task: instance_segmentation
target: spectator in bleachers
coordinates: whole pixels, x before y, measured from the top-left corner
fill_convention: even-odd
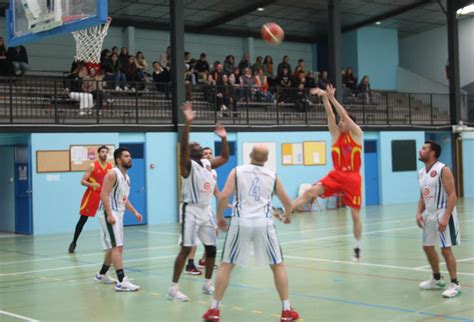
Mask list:
[[[147,73],[148,65],[144,56],[142,52],[140,51],[139,50],[136,54],[135,59],[135,64],[137,68],[140,80],[144,80]]]
[[[304,71],[300,70],[297,76],[292,83],[295,88],[299,88],[300,85],[304,85],[302,86],[306,88],[308,87],[308,84],[306,82],[306,76]]]
[[[277,73],[278,76],[281,76],[283,72],[283,68],[284,70],[285,68],[288,70],[288,74],[290,75],[292,74],[292,70],[290,65],[289,62],[289,58],[286,54],[283,58],[281,63],[279,63]]]
[[[65,81],[65,93],[71,100],[79,102],[79,115],[86,115],[92,113],[93,103],[93,94],[83,92],[82,85],[83,79],[87,76],[88,72],[83,62],[77,62],[76,67],[68,78],[66,83]]]
[[[226,75],[230,75],[233,73],[235,66],[235,59],[233,55],[229,55],[225,58],[224,65],[224,72]]]
[[[235,66],[232,73],[230,74],[229,79],[229,84],[233,86],[235,90],[236,96],[237,99],[240,100],[242,96],[242,78],[240,73],[240,69],[236,66]]]
[[[103,49],[101,52],[100,61],[101,69],[101,73],[105,75],[105,72],[107,67],[108,61],[110,58],[111,53],[110,50],[106,49]]]
[[[196,60],[191,58],[189,61],[185,62],[185,80],[190,82],[190,84],[195,85],[197,84],[197,73],[195,69],[196,64]]]
[[[117,53],[117,58],[120,54],[118,47],[114,46],[115,47],[112,47],[111,51],[111,55],[115,53],[116,55]]]
[[[248,68],[245,68],[243,76],[241,76],[241,81],[243,89],[243,97],[247,102],[252,100],[252,92],[254,89],[256,84],[255,83],[255,79],[252,74],[250,67],[246,67]]]
[[[223,85],[223,76],[226,74],[223,72],[223,68],[222,64],[218,63],[215,65],[215,69],[213,73],[212,72],[212,77],[215,82],[216,85]]]
[[[3,37],[0,37],[0,76],[8,76],[10,73],[11,69],[10,67],[10,63],[8,59],[7,50],[6,46],[5,46]]]
[[[330,83],[328,78],[328,74],[327,70],[322,70],[324,71],[321,71],[318,82],[318,87],[324,90],[326,90],[326,88]]]
[[[135,57],[130,55],[126,64],[122,69],[125,75],[127,82],[127,88],[133,91],[145,89],[144,88],[143,80],[145,79],[140,78],[139,71],[136,65],[135,58]]]
[[[273,70],[273,61],[271,56],[267,55],[264,59],[263,64],[264,73],[268,80],[270,88],[275,87],[276,83],[275,82],[275,76]]]
[[[264,70],[263,58],[262,56],[258,56],[252,68],[254,74],[257,74],[260,69]]]
[[[122,46],[120,55],[117,57],[119,57],[119,61],[121,65],[122,68],[126,66],[128,66],[127,65],[129,58],[128,48],[127,47],[123,47]]]
[[[230,103],[231,99],[228,86],[229,84],[228,80],[228,76],[224,74],[222,78],[222,82],[221,84],[217,84],[216,89],[216,108],[217,108],[219,112],[221,117],[226,116],[226,112]]]
[[[163,68],[162,68],[161,64],[157,61],[153,62],[153,72],[152,76],[155,83],[156,89],[160,92],[166,93],[165,94],[166,99],[169,99],[170,87],[169,83],[171,82],[169,71]]]
[[[317,86],[316,81],[315,73],[311,71],[308,71],[306,77],[306,87],[309,88],[315,88]]]
[[[295,70],[298,69],[298,71],[303,71],[305,73],[307,72],[305,66],[304,60],[303,59],[299,59],[298,61],[297,68],[296,66]]]
[[[277,81],[278,101],[281,102],[285,102],[289,97],[289,89],[291,86],[291,79],[287,68],[284,68],[281,75],[277,77]]]
[[[15,75],[19,75],[20,76],[24,75],[29,68],[28,55],[26,50],[24,46],[16,46],[18,47],[10,48],[8,49],[8,53],[7,55],[13,66]]]
[[[358,77],[354,76],[353,71],[351,67],[348,67],[346,70],[342,80],[346,88],[352,92],[356,92],[357,90],[357,78]]]
[[[308,103],[308,98],[307,91],[304,84],[300,82],[297,88],[296,89],[295,98],[295,102],[296,108],[298,112],[303,113],[306,111]],[[303,74],[304,76],[304,71]]]
[[[272,100],[272,95],[270,91],[269,93],[269,86],[267,78],[264,74],[263,68],[261,68],[257,71],[257,75],[255,75],[255,81],[257,88],[256,96],[258,100],[266,102],[268,102]]]
[[[366,104],[370,104],[371,99],[372,95],[370,85],[369,78],[366,74],[362,79],[358,87],[359,96],[360,95],[363,97]]]
[[[162,68],[166,69],[169,71],[171,67],[171,48],[172,47],[168,46],[165,52],[166,53],[161,54],[159,58],[160,66],[161,64]]]
[[[249,55],[248,53],[244,53],[241,61],[240,61],[238,66],[242,75],[246,74],[245,73],[245,69],[247,68],[251,68],[251,64],[250,62]]]
[[[210,69],[209,63],[207,61],[207,57],[206,53],[201,53],[200,58],[197,62],[195,68],[198,74],[198,81],[199,83],[208,81],[207,80],[207,76],[209,75]]]
[[[98,74],[96,68],[89,68],[89,74],[83,77],[82,82],[82,90],[83,92],[92,94],[94,100],[96,100],[98,109],[101,109],[105,100],[108,106],[114,101],[108,99],[106,94],[103,89],[104,83],[102,76]]]
[[[189,65],[192,58],[192,56],[190,52],[186,51],[184,53],[184,61],[185,65]],[[185,66],[188,68],[189,68],[189,66]]]
[[[117,53],[112,53],[107,65],[105,72],[106,81],[108,82],[108,86],[113,88],[117,91],[120,91],[125,88],[126,84],[126,76],[122,71],[122,67],[119,61]]]

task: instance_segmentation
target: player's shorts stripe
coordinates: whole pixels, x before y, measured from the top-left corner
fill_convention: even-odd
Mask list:
[[[457,233],[455,223],[452,215],[451,215],[448,226],[449,226],[449,230],[451,241],[452,246],[454,246],[458,244],[457,239]]]
[[[186,216],[185,215],[187,204],[188,203],[183,203],[182,206],[182,219],[181,236],[182,234],[181,242],[181,246],[185,245],[184,244],[184,240],[185,234],[184,230],[185,226],[185,220]]]
[[[116,243],[115,236],[112,225],[108,222],[107,217],[108,216],[106,211],[104,211],[105,216],[105,220],[106,226],[110,236],[112,247],[116,247]]]
[[[267,227],[267,237],[269,249],[269,253],[272,260],[272,263],[275,264],[277,263],[276,257],[276,253],[273,247],[272,240],[270,236],[269,229],[269,227]]]
[[[238,249],[238,243],[240,231],[240,226],[238,226],[238,229],[234,239],[231,247],[229,259],[230,259],[230,263],[234,263],[234,261],[236,257]]]

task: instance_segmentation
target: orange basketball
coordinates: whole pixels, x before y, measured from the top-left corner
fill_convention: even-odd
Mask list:
[[[272,45],[276,45],[281,43],[284,38],[284,31],[278,24],[271,22],[269,22],[261,26],[261,32],[263,40]]]

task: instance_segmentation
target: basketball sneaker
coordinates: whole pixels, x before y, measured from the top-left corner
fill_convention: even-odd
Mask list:
[[[354,248],[354,253],[352,259],[353,262],[360,262],[360,252],[361,254],[360,248]]]
[[[200,259],[198,262],[198,268],[203,269],[204,269],[206,264],[205,265],[206,261],[205,259]],[[214,266],[214,269],[217,269],[218,267],[218,266],[216,263]]]
[[[122,282],[117,281],[115,285],[115,287],[116,291],[125,292],[134,292],[139,290],[140,288],[141,287],[130,282],[127,276],[125,276],[122,281]]]
[[[76,244],[75,242],[71,242],[71,245],[70,243],[68,251],[69,253],[73,253],[75,252]]]
[[[97,282],[104,284],[112,284],[116,283],[116,280],[111,277],[108,273],[104,274],[97,273],[95,276],[94,280]]]
[[[445,283],[443,278],[442,277],[438,280],[437,280],[432,277],[431,279],[420,283],[418,287],[422,290],[435,290],[444,289],[445,287]]]
[[[205,294],[211,295],[214,294],[215,289],[211,282],[207,282],[203,285],[202,290],[202,292]]]
[[[282,310],[281,317],[281,322],[290,322],[298,320],[300,318],[298,312],[297,312],[291,308],[292,309]]]
[[[189,275],[202,275],[202,271],[201,271],[198,269],[193,265],[191,266],[186,266],[185,273]]]
[[[185,302],[189,301],[189,297],[187,296],[179,290],[179,287],[175,286],[171,286],[168,292],[168,299],[177,301],[181,302]]]
[[[207,312],[206,311],[202,317],[204,321],[209,322],[216,322],[220,321],[220,310],[216,308],[209,308]]]
[[[459,284],[454,283],[450,283],[450,287],[442,293],[442,296],[446,298],[452,298],[462,294],[461,289],[461,288]]]

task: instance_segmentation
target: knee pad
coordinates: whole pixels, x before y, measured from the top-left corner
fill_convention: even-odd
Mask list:
[[[216,256],[217,250],[216,246],[209,245],[205,245],[206,255],[207,258],[215,258]]]

